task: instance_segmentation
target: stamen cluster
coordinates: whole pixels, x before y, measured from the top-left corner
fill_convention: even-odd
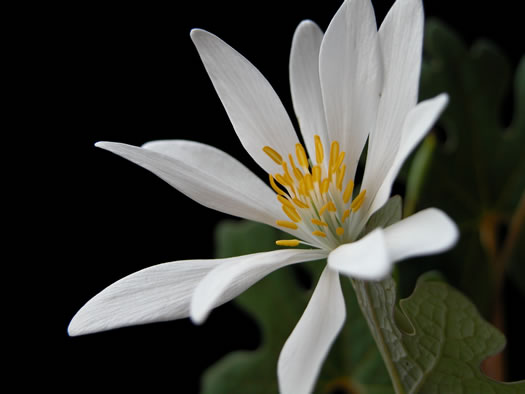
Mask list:
[[[290,220],[277,220],[276,224],[281,227],[292,230],[299,230],[302,238],[310,242],[306,242],[295,239],[276,241],[277,245],[286,246],[296,246],[302,243],[329,248],[352,241],[351,217],[362,205],[366,195],[366,190],[362,190],[352,201],[354,189],[354,182],[351,178],[343,189],[346,167],[343,162],[345,157],[345,151],[340,151],[339,142],[331,141],[329,157],[325,160],[324,148],[319,136],[315,134],[315,165],[309,160],[302,144],[296,143],[295,155],[298,165],[295,164],[293,155],[288,153],[288,163],[279,153],[269,146],[265,146],[263,150],[273,161],[282,167],[284,173],[269,174],[270,185],[277,194],[277,198],[282,205],[283,211]]]

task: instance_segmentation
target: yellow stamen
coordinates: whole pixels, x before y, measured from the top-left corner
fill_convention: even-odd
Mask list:
[[[306,192],[305,194],[307,194],[314,189],[314,188],[312,180],[312,175],[308,173],[304,176],[304,180]]]
[[[282,165],[284,172],[284,179],[291,185],[295,184],[289,172],[287,164],[284,160],[282,163]]]
[[[265,146],[263,149],[263,150],[273,161],[279,165],[281,165],[283,161],[281,155],[269,146]]]
[[[353,201],[351,205],[351,209],[355,212],[359,210],[362,205],[363,204],[366,193],[366,189],[364,190],[362,190],[359,194]]]
[[[304,179],[299,182],[299,193],[304,196],[308,195],[307,194],[305,183]]]
[[[274,176],[275,180],[277,180],[281,185],[286,186],[291,186],[284,177],[280,174],[275,174]]]
[[[303,177],[304,177],[302,173],[299,169],[295,168],[294,169],[294,175],[299,181],[303,179]]]
[[[315,142],[316,160],[317,164],[321,164],[323,162],[324,156],[324,152],[322,143],[320,137],[317,135],[315,135],[314,138]]]
[[[301,217],[300,216],[295,209],[296,208],[290,208],[289,206],[285,205],[283,205],[282,208],[284,212],[292,221],[297,223],[301,221]]]
[[[273,190],[277,193],[283,196],[286,196],[286,194],[283,190],[279,188],[275,182],[275,181],[272,175],[270,173],[269,176],[270,184]]]
[[[319,212],[319,215],[321,215],[327,210],[331,212],[336,212],[337,210],[333,202],[331,201],[330,201],[324,205]]]
[[[291,178],[287,179],[283,176],[280,174],[275,174],[275,179],[281,184],[286,187],[288,187],[292,189],[292,193],[295,194],[294,182],[293,181]]]
[[[312,217],[311,221],[313,224],[321,226],[328,226],[328,224],[320,220],[313,218]]]
[[[336,232],[338,236],[342,236],[344,233],[344,228],[340,227],[339,226],[336,230]]]
[[[301,181],[303,179],[303,175],[301,171],[296,167],[294,163],[293,157],[290,153],[289,155],[289,159],[293,170],[294,175],[298,181]]]
[[[299,207],[305,209],[305,208],[309,208],[309,205],[303,202],[297,198],[293,198],[293,202]]]
[[[350,213],[350,209],[348,209],[344,211],[342,218],[342,219],[343,224],[348,217],[349,217]]]
[[[345,156],[345,152],[343,151],[344,152],[340,152],[338,157],[332,170],[335,172],[341,165],[343,161]]]
[[[296,146],[296,155],[299,163],[301,167],[302,167],[307,171],[309,165],[304,147],[299,143],[297,143]]]
[[[336,182],[337,189],[340,191],[342,191],[342,184],[343,182],[346,169],[346,165],[344,164],[338,169],[337,173]]]
[[[333,168],[337,160],[339,153],[339,144],[337,141],[333,141],[331,144],[330,155],[329,162],[329,166],[330,170]]]
[[[279,226],[284,227],[290,229],[296,230],[299,227],[295,223],[282,220],[277,220],[276,223]]]
[[[330,183],[330,179],[329,178],[325,178],[322,182],[321,187],[321,194],[326,194],[328,191]]]
[[[284,174],[284,178],[287,183],[294,191],[295,194],[294,186],[294,182],[292,178],[291,178],[289,174]]]
[[[286,198],[281,195],[277,195],[278,200],[284,205],[286,205],[290,207],[291,208],[295,209],[292,203]]]
[[[312,171],[312,176],[314,184],[315,183],[319,183],[321,179],[321,169],[319,165],[315,165]]]
[[[354,187],[354,183],[353,180],[350,180],[347,185],[343,194],[343,200],[345,204],[348,203],[349,200],[352,195]]]
[[[296,239],[292,239],[290,240],[278,240],[274,243],[279,246],[282,246],[295,247],[299,245],[300,241]]]
[[[318,230],[316,230],[312,232],[312,234],[320,237],[326,237],[326,233],[323,232]]]

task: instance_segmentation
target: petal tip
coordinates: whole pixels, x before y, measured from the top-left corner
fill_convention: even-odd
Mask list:
[[[460,236],[460,233],[456,223],[444,212],[436,208],[429,208],[436,216],[440,218],[441,222],[441,233],[447,235],[443,237],[442,244],[442,250],[444,251],[449,249],[453,247],[457,242]]]
[[[70,337],[74,337],[79,336],[86,334],[90,333],[89,332],[81,323],[79,317],[81,310],[72,318],[67,328],[67,332]]]
[[[198,28],[192,28],[190,32],[190,37],[194,43],[200,39],[206,37],[210,37],[214,35],[204,29]]]
[[[196,311],[192,309],[189,316],[192,322],[196,325],[202,325],[205,321],[208,315],[209,314],[200,310],[196,310]]]

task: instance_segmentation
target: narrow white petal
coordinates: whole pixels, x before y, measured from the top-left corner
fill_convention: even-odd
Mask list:
[[[262,151],[265,146],[269,146],[285,157],[290,153],[295,151],[295,145],[298,140],[291,121],[278,96],[263,75],[247,60],[240,54],[213,34],[199,29],[194,29],[191,33],[191,37],[198,51],[202,61],[237,134],[243,146],[259,165],[269,173],[283,170]]]
[[[419,212],[384,229],[385,239],[389,256],[395,262],[410,257],[440,253],[450,248],[456,243],[459,233],[456,225],[446,214],[439,210],[434,208],[430,208]]]
[[[386,276],[391,270],[392,260],[387,249],[384,233],[382,229],[376,229],[358,241],[340,246],[331,252],[328,257],[328,265],[333,269],[348,276],[366,280],[379,280]]]
[[[296,263],[320,259],[326,257],[327,252],[319,249],[306,250],[296,249],[286,249],[269,252],[259,253],[231,258],[227,263],[223,263],[213,270],[209,272],[196,288],[192,299],[190,312],[192,320],[198,324],[202,323],[207,317],[210,312],[216,305],[221,304],[237,296],[258,281],[270,273],[282,267]]]
[[[314,135],[319,135],[324,146],[328,147],[330,142],[327,134],[325,116],[323,105],[319,73],[319,52],[324,32],[313,22],[308,20],[300,23],[293,37],[289,68],[292,99],[294,107],[299,123],[304,142],[311,158],[315,158],[315,152]]]
[[[306,394],[312,391],[323,362],[332,344],[343,325],[346,315],[346,310],[338,273],[326,267],[321,276],[307,307],[298,323],[287,340],[281,352],[278,363],[278,369],[279,389],[282,394]]]
[[[422,53],[423,26],[424,18],[421,0],[397,0],[388,13],[379,30],[379,36],[385,72],[384,83],[378,110],[376,127],[370,133],[366,170],[363,183],[371,183],[369,178],[381,184],[388,172],[394,161],[401,142],[403,124],[407,115],[417,102]],[[368,191],[375,194],[377,189]]]
[[[383,181],[379,179],[372,180],[368,178],[368,181],[373,181],[376,185],[368,187],[368,190],[379,190],[373,200],[372,205],[368,211],[370,215],[382,206],[389,198],[393,182],[406,159],[427,133],[437,120],[448,103],[448,97],[445,93],[430,99],[426,100],[420,103],[409,112],[404,123],[400,146],[392,165]]]
[[[150,267],[132,274],[116,282],[105,289],[85,304],[73,318],[68,328],[69,335],[73,336],[87,334],[127,326],[178,319],[188,317],[191,296],[196,286],[204,276],[221,262],[220,260],[190,260],[166,263]]]
[[[205,206],[225,213],[275,226],[275,220],[283,215],[281,211],[274,192],[241,163],[224,152],[210,146],[196,142],[180,140],[176,141],[163,141],[148,143],[144,148],[118,143],[100,142],[95,145],[123,157],[147,169],[189,197]]]
[[[382,85],[383,72],[377,27],[371,2],[367,0],[346,0],[332,20],[325,34],[320,51],[320,69],[321,85],[329,137],[340,142],[341,150],[346,152],[345,160],[348,178],[353,178],[356,166],[369,133],[374,127]]]

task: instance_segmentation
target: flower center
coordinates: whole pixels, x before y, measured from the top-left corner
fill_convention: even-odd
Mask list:
[[[300,143],[296,144],[295,154],[298,165],[296,167],[292,153],[288,155],[288,162],[276,151],[267,145],[262,149],[272,160],[282,167],[284,173],[269,174],[270,185],[277,194],[277,198],[282,205],[283,211],[290,220],[276,220],[277,225],[286,229],[297,230],[303,241],[297,239],[276,241],[276,245],[287,246],[296,246],[303,243],[324,248],[333,248],[343,243],[351,242],[353,234],[352,217],[361,208],[367,192],[363,190],[352,199],[354,192],[354,181],[350,179],[344,184],[346,168],[344,162],[345,152],[340,150],[338,141],[331,141],[329,156],[325,157],[324,147],[319,136],[315,134],[315,166],[313,160],[309,161],[304,148]]]

